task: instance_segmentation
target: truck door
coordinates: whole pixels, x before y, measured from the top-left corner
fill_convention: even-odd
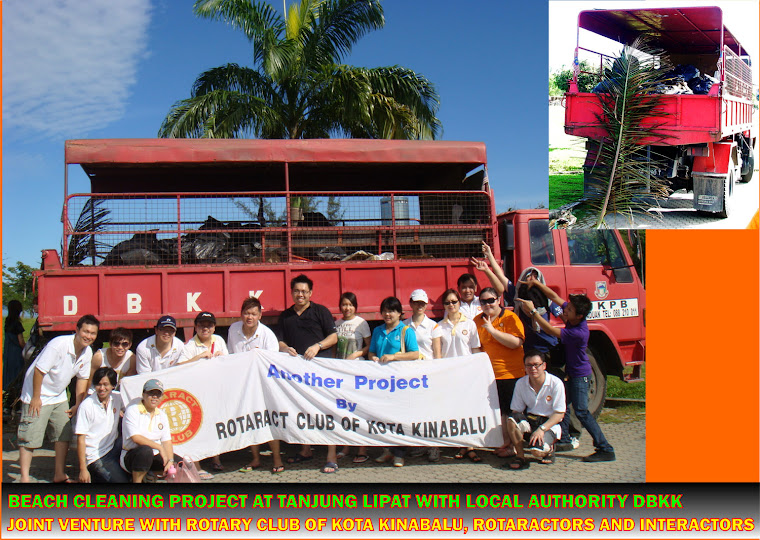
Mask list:
[[[566,262],[565,273],[567,294],[586,294],[593,303],[593,309],[588,318],[589,326],[597,324],[606,326],[618,343],[643,339],[644,331],[641,317],[644,306],[642,295],[643,290],[633,267],[632,267],[616,232],[609,230],[571,230],[567,231],[567,242],[563,247],[563,257]]]

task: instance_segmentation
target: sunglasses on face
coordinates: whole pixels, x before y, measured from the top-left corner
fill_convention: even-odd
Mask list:
[[[114,347],[120,347],[127,348],[130,346],[130,342],[128,341],[120,341],[118,342],[112,342],[111,346]]]
[[[496,301],[497,303],[497,298],[485,298],[487,299],[480,298],[480,303],[490,305],[495,303]]]
[[[145,392],[146,395],[153,398],[159,398],[161,397],[163,393],[161,391],[157,390],[153,390],[151,391]]]
[[[460,302],[457,300],[453,300],[451,301],[446,301],[442,303],[446,306],[453,305],[454,305]]]

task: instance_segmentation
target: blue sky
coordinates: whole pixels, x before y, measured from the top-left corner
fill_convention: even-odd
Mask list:
[[[198,19],[192,13],[192,0],[121,0],[117,2],[87,0],[3,2],[3,261],[10,266],[18,260],[37,266],[41,249],[60,247],[63,191],[63,146],[65,139],[155,137],[162,120],[175,101],[189,96],[191,85],[201,71],[229,62],[251,65],[250,47],[243,35],[222,23]],[[489,175],[499,211],[512,207],[532,207],[547,202],[547,82],[549,46],[548,1],[476,0],[460,1],[384,0],[386,27],[361,39],[345,63],[370,67],[399,64],[421,72],[436,85],[442,100],[439,116],[443,123],[443,139],[484,141],[488,147]],[[88,184],[77,167],[70,168],[70,192],[87,192]],[[558,45],[571,61],[574,43]],[[566,26],[574,33],[575,19],[568,16]],[[273,7],[282,9],[282,0],[274,0]]]

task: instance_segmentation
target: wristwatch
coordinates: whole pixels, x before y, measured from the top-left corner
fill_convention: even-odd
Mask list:
[[[538,310],[535,308],[531,311],[530,316],[533,317]]]
[[[538,426],[539,429],[545,432],[547,431],[547,429],[543,424]]]
[[[320,351],[323,350],[323,346],[320,340],[319,342],[318,340],[317,344],[319,348]]]

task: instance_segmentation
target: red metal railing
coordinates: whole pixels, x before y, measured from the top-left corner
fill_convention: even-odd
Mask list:
[[[118,266],[273,263],[342,260],[435,259],[466,258],[479,255],[481,241],[493,242],[495,219],[490,193],[482,191],[377,192],[308,192],[74,194],[67,197],[64,207],[63,266]]]

